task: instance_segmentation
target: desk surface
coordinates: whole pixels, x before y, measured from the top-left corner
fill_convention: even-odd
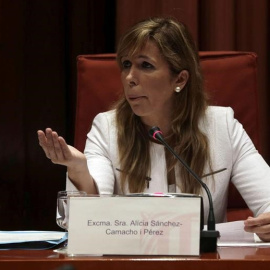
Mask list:
[[[197,257],[169,256],[102,256],[96,257],[92,256],[82,257],[67,257],[52,250],[0,250],[0,270],[23,269],[32,270],[66,270],[62,267],[69,265],[74,267],[74,270],[88,269],[109,270],[121,269],[138,270],[150,270],[163,269],[176,270],[183,269],[187,270],[202,269],[208,270],[217,269],[221,270],[234,269],[241,270],[258,269],[263,270],[265,269],[270,270],[270,247],[257,248],[251,247],[230,247],[226,248],[218,248],[217,253],[204,253]]]

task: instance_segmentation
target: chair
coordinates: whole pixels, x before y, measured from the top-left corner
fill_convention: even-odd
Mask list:
[[[257,58],[256,54],[247,52],[200,52],[200,59],[205,82],[205,87],[211,98],[212,105],[229,106],[235,110],[235,116],[243,125],[245,129],[253,141],[258,150],[260,150],[258,121],[257,88],[257,79],[256,75],[257,71]],[[117,99],[120,92],[122,91],[120,79],[120,72],[115,60],[115,54],[102,54],[98,55],[81,55],[77,57],[77,99],[75,129],[75,139],[74,144],[79,150],[83,151],[87,134],[90,128],[94,116],[100,112],[108,110],[111,103]],[[229,193],[227,217],[228,221],[245,219],[251,212],[234,186],[230,184]]]

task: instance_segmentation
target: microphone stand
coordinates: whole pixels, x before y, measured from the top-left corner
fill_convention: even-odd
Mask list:
[[[200,252],[215,252],[217,249],[217,239],[220,235],[219,231],[216,231],[215,226],[215,218],[213,205],[212,196],[208,187],[200,178],[187,164],[183,159],[178,156],[175,152],[167,143],[164,139],[162,135],[162,133],[158,127],[152,127],[149,131],[150,136],[157,140],[163,144],[181,163],[185,168],[200,184],[203,187],[207,194],[209,202],[209,213],[207,223],[207,230],[202,230],[200,234]]]

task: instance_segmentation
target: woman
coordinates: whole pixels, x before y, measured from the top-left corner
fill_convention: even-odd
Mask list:
[[[232,109],[209,106],[205,95],[198,57],[194,44],[185,26],[172,19],[154,18],[139,23],[129,30],[120,40],[117,53],[117,61],[121,70],[121,76],[124,92],[123,97],[118,101],[113,110],[97,115],[88,136],[84,154],[66,144],[65,140],[49,128],[44,132],[38,131],[39,142],[48,157],[55,163],[67,166],[68,178],[67,189],[76,188],[90,193],[113,194],[122,194],[142,192],[184,192],[203,195],[205,207],[204,213],[208,213],[206,194],[198,183],[163,146],[150,139],[147,131],[153,126],[159,126],[167,142],[208,185],[212,193],[217,223],[225,221],[228,187],[230,179],[239,190],[256,217],[246,219],[245,224],[246,231],[255,232],[265,241],[270,240],[270,168],[258,153],[250,139],[239,123],[234,119]]]

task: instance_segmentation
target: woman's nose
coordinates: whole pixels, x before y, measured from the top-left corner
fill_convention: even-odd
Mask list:
[[[128,83],[130,86],[137,85],[138,81],[138,77],[137,79],[138,76],[135,69],[132,66],[129,70],[129,71],[126,76],[126,79]]]

